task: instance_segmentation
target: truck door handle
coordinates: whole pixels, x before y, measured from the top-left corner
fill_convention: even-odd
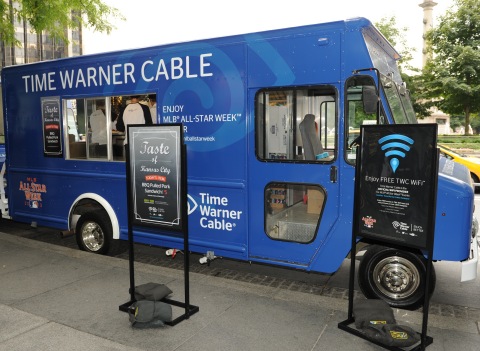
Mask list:
[[[335,166],[331,166],[330,171],[330,180],[332,183],[336,183],[337,182],[338,172],[337,167]]]

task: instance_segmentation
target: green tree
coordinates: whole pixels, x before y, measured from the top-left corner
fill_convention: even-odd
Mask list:
[[[411,64],[413,57],[413,53],[417,50],[413,47],[408,46],[408,42],[406,39],[406,35],[408,31],[408,27],[398,28],[395,15],[389,18],[384,17],[378,22],[374,23],[377,28],[395,49],[397,50],[401,57],[399,61],[399,68],[402,73],[407,71],[418,72],[418,69],[414,68]]]
[[[398,28],[396,20],[396,16],[389,17],[391,18],[384,17],[378,22],[374,23],[378,29],[399,53],[401,57],[398,63],[402,81],[405,82],[408,89],[414,110],[418,118],[422,118],[430,115],[431,114],[428,107],[419,96],[420,92],[417,87],[422,85],[422,81],[419,78],[419,69],[412,66],[413,54],[416,50],[415,48],[409,46],[406,37],[408,31],[408,27]]]
[[[90,27],[96,31],[109,33],[115,28],[108,18],[115,18],[124,19],[116,8],[109,7],[100,0],[15,0],[12,7],[8,1],[0,0],[0,31],[1,39],[8,45],[16,45],[19,43],[15,36],[14,20],[26,20],[30,25],[33,31],[39,33],[46,31],[54,38],[67,42],[66,28],[78,28],[79,24],[85,27]]]
[[[451,115],[464,115],[465,135],[469,135],[470,118],[480,111],[480,0],[456,0],[454,6],[447,11],[445,15],[440,18],[439,25],[427,33],[427,39],[429,46],[430,58],[423,70],[424,92],[426,98],[430,98],[434,105],[444,112]]]
[[[457,127],[458,128],[464,125],[464,116],[451,116],[450,119],[450,128],[451,128],[455,131]],[[472,127],[473,129],[473,126]]]

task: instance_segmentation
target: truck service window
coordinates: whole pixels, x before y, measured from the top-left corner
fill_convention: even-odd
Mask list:
[[[63,100],[63,112],[64,136],[67,159],[84,160],[117,161],[125,161],[125,150],[124,145],[125,133],[116,130],[116,121],[120,113],[129,101],[129,96],[111,96],[105,97],[66,99]],[[143,99],[139,102],[147,105],[147,98],[148,94],[141,95]]]
[[[330,161],[335,157],[337,145],[336,130],[336,105],[337,96],[336,91],[333,87],[325,86],[316,87],[272,90],[261,90],[256,97],[256,153],[259,160],[278,161],[291,161],[324,162]]]

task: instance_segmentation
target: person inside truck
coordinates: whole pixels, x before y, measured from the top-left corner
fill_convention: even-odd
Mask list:
[[[152,119],[150,109],[145,105],[139,103],[140,99],[140,95],[134,95],[130,97],[130,103],[121,111],[116,124],[116,129],[121,132],[126,132],[128,125],[133,124],[139,124],[152,125]],[[125,138],[124,145],[126,145],[128,138]]]
[[[148,103],[152,119],[152,123],[155,124],[157,123],[157,110],[156,95],[154,94],[150,94],[148,98]]]
[[[96,110],[90,115],[89,119],[89,123],[91,131],[91,144],[92,146],[91,151],[93,157],[102,157],[107,155],[107,123],[105,113],[105,105],[103,99],[97,99],[96,102]]]

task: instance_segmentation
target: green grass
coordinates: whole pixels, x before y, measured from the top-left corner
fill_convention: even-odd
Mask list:
[[[439,144],[444,144],[449,147],[453,149],[463,149],[480,150],[480,136],[476,135],[472,136],[454,135],[439,135],[437,140]]]

